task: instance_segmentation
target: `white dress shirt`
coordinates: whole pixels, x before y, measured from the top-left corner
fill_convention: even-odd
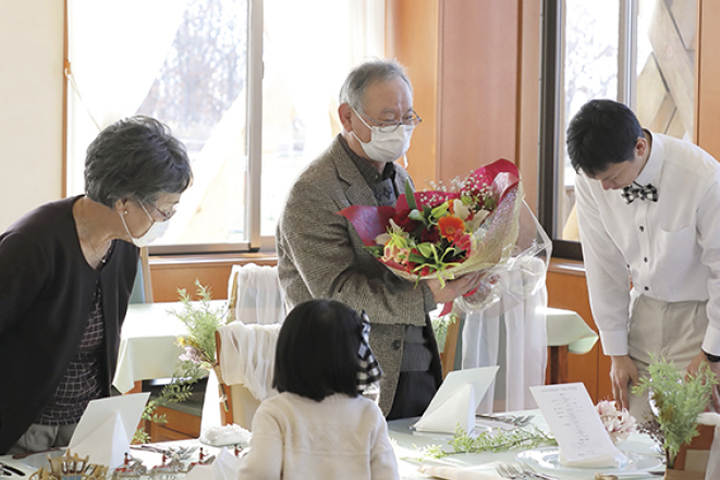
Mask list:
[[[661,134],[652,134],[651,152],[646,164],[635,181],[642,185],[651,184],[658,188],[658,202],[637,198],[629,205],[621,195],[622,190],[604,190],[599,182],[579,173],[576,182],[577,211],[592,312],[599,329],[604,352],[608,355],[627,355],[627,345],[631,282],[636,293],[667,302],[707,301],[707,313],[709,324],[701,347],[707,352],[720,356],[720,163],[696,145]]]

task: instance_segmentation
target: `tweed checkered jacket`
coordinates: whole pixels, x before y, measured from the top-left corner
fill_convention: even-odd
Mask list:
[[[378,206],[373,192],[345,150],[338,135],[324,153],[307,167],[290,190],[277,229],[278,272],[288,310],[298,303],[315,298],[326,298],[341,301],[358,310],[365,309],[371,323],[370,345],[385,374],[381,382],[379,405],[385,415],[389,413],[394,397],[399,375],[402,356],[404,325],[425,326],[429,321],[428,312],[436,307],[432,294],[428,287],[398,278],[368,252],[349,221],[336,212],[352,205]],[[406,180],[410,180],[406,170],[394,163],[396,191],[404,192]],[[430,348],[433,353],[432,370],[439,382],[442,376],[437,346],[433,338]]]

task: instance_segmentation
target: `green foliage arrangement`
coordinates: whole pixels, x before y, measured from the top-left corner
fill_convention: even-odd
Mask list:
[[[193,302],[185,289],[178,289],[179,298],[184,308],[180,311],[170,311],[181,320],[186,327],[188,334],[178,338],[178,344],[185,348],[185,353],[179,356],[179,361],[174,370],[173,377],[169,383],[164,386],[158,397],[149,401],[143,412],[142,419],[161,424],[168,423],[164,415],[156,415],[157,408],[173,402],[182,402],[187,400],[193,392],[193,388],[196,383],[207,375],[208,371],[216,365],[216,350],[215,333],[220,326],[226,323],[226,312],[211,305],[211,292],[209,287],[203,286],[196,279],[198,302]],[[149,434],[141,428],[135,432],[133,443],[146,443],[150,441]]]
[[[449,314],[444,316],[431,318],[432,327],[435,334],[436,339],[439,351],[442,353],[445,345],[449,325],[455,323],[458,319],[457,314],[452,312]]]
[[[520,448],[530,449],[542,446],[556,446],[557,442],[554,438],[534,426],[530,428],[518,428],[511,430],[504,430],[500,429],[482,432],[476,437],[469,436],[462,428],[458,426],[453,437],[448,443],[452,450],[446,449],[438,445],[427,446],[422,449],[424,454],[433,458],[440,458],[450,455],[468,453],[497,452]]]
[[[671,363],[662,358],[658,360],[653,357],[648,369],[650,375],[641,379],[638,385],[632,387],[632,393],[637,394],[643,394],[649,391],[658,412],[657,421],[664,440],[663,445],[666,452],[668,468],[672,468],[681,445],[691,442],[692,438],[698,435],[697,420],[698,415],[704,411],[711,399],[712,390],[718,382],[707,364],[703,364],[695,375],[687,375],[684,371],[680,371]]]
[[[163,387],[158,397],[150,400],[144,410],[141,419],[153,422],[161,425],[167,423],[166,415],[158,415],[156,412],[158,407],[163,406],[175,402],[184,402],[192,395],[195,384],[207,375],[207,371],[190,361],[180,361],[176,367],[173,377],[170,382]],[[140,444],[147,443],[151,440],[148,432],[139,427],[134,434],[132,441],[133,444]]]

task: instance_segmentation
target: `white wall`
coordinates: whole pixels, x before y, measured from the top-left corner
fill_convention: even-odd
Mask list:
[[[29,210],[45,202],[62,198],[62,141],[63,35],[64,13],[62,0],[1,0],[0,8],[0,232],[4,231],[12,222]]]

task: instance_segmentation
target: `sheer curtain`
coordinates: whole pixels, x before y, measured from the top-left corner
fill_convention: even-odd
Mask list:
[[[552,248],[552,242],[527,205],[523,204],[520,217],[520,231],[513,254],[509,261],[498,270],[491,299],[485,308],[472,309],[466,314],[462,332],[462,369],[497,365],[501,367],[496,378],[478,408],[478,413],[488,413],[494,410],[519,410],[536,407],[528,386],[544,385],[547,362],[547,331],[546,322],[547,300],[546,275]],[[504,405],[493,405],[497,395]]]
[[[69,82],[68,154],[67,191],[69,195],[84,192],[83,172],[85,152],[88,145],[101,129],[126,116],[134,114],[149,90],[173,40],[187,3],[182,0],[68,0],[68,65],[66,72]]]

